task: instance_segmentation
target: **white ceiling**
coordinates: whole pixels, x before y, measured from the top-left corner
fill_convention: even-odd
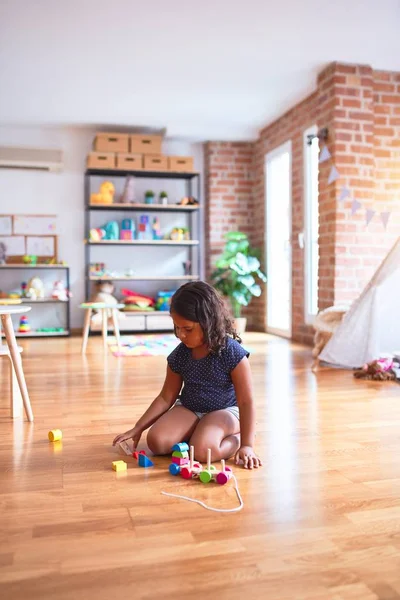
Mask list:
[[[168,136],[195,140],[216,139],[252,139],[260,129],[315,89],[316,74],[330,61],[338,61],[369,64],[378,69],[400,70],[400,13],[399,0],[66,0],[0,0],[0,124],[31,125],[91,125],[109,129],[142,127],[166,128]]]

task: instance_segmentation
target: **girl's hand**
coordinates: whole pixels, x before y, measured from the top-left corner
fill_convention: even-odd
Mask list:
[[[131,439],[133,440],[133,448],[136,449],[139,442],[142,434],[142,430],[140,430],[135,427],[133,427],[133,428],[122,434],[117,435],[114,439],[113,442],[113,447],[117,444],[126,440]]]
[[[245,468],[254,469],[252,467],[257,468],[262,465],[262,461],[255,453],[251,446],[241,446],[237,452],[235,456],[235,464],[239,464],[239,461],[242,460]]]

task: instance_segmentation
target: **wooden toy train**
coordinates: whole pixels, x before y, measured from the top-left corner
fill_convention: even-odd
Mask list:
[[[172,448],[172,462],[169,467],[169,472],[175,476],[179,474],[186,479],[199,478],[202,483],[207,483],[214,481],[221,485],[226,484],[232,476],[232,471],[229,467],[225,466],[225,461],[221,459],[221,470],[218,470],[215,466],[211,464],[211,448],[207,452],[207,466],[203,467],[200,463],[194,460],[194,447],[190,445],[190,457],[188,452],[189,448],[188,444],[184,443],[177,443]]]

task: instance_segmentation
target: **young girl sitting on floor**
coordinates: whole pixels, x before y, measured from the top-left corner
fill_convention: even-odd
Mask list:
[[[222,300],[213,287],[204,282],[190,282],[179,288],[172,298],[170,311],[174,324],[175,335],[182,341],[167,358],[167,372],[162,390],[133,428],[115,437],[113,445],[131,438],[136,448],[143,432],[152,425],[147,437],[148,448],[156,455],[170,454],[173,444],[187,440],[194,447],[196,460],[204,463],[207,459],[207,449],[211,448],[213,461],[227,459],[234,455],[236,464],[242,461],[246,469],[261,466],[261,461],[254,452],[255,424],[255,408],[252,395],[251,374],[248,358],[249,354],[242,347]]]

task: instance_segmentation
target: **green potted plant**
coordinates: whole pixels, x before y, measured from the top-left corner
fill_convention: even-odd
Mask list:
[[[169,204],[168,203],[168,196],[167,192],[163,191],[161,191],[159,195],[159,198],[160,204],[165,205]]]
[[[145,193],[145,204],[153,204],[154,200],[154,191],[150,190],[147,190]]]
[[[243,334],[246,326],[246,319],[241,316],[242,307],[249,305],[253,297],[260,297],[262,290],[259,281],[266,283],[267,279],[265,274],[260,268],[259,251],[251,247],[247,235],[241,232],[230,232],[225,235],[226,243],[222,256],[217,260],[215,269],[212,275],[212,282],[214,286],[224,297],[228,298],[231,305],[237,331]]]

